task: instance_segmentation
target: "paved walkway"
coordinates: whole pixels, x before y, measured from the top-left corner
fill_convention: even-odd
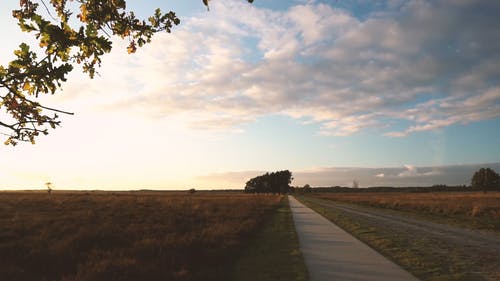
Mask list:
[[[334,224],[309,208],[303,205],[290,195],[289,200],[299,240],[301,250],[308,268],[311,281],[417,281],[419,280],[397,265],[387,259]]]

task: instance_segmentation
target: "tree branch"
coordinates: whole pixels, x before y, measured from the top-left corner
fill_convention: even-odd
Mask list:
[[[37,103],[37,107],[38,106],[42,108],[47,110],[56,112],[65,114],[70,115],[74,115],[74,113],[72,112],[65,111],[57,109],[44,106],[38,103]],[[36,103],[36,102],[34,102],[29,100],[25,100],[28,101],[32,103]]]
[[[49,16],[55,21],[57,21],[57,19],[53,16],[52,15],[49,9],[43,0],[41,0],[41,2],[45,8]]]

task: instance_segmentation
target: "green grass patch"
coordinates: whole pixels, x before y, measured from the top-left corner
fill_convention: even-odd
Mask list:
[[[336,224],[354,236],[404,268],[419,278],[423,281],[474,281],[495,280],[490,268],[476,259],[478,253],[473,253],[474,249],[462,249],[424,235],[415,234],[410,230],[391,228],[378,224],[368,218],[336,209],[325,207],[317,204],[322,200],[305,196],[297,196],[296,198],[306,205]]]
[[[264,225],[262,230],[252,239],[237,260],[234,269],[231,280],[240,281],[252,281],[256,280],[263,281],[275,281],[279,280],[294,281],[303,281],[308,280],[307,269],[300,251],[298,239],[295,229],[291,212],[287,198],[284,198],[276,212],[269,222]]]

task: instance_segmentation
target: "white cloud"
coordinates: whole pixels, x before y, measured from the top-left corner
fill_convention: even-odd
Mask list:
[[[483,9],[473,2],[461,3],[414,1],[392,1],[386,5],[395,9],[384,14],[374,14],[362,20],[334,6],[312,2],[295,6],[286,11],[272,11],[250,6],[238,1],[216,1],[211,4],[211,11],[187,20],[171,34],[158,34],[152,43],[131,57],[117,50],[104,62],[102,78],[87,84],[81,81],[71,82],[64,89],[75,99],[83,92],[104,110],[131,110],[156,118],[183,115],[189,128],[216,130],[238,130],[241,124],[254,121],[261,116],[269,114],[284,114],[300,120],[308,119],[321,125],[321,134],[346,136],[374,127],[386,136],[401,137],[416,132],[434,130],[455,124],[465,124],[500,116],[500,88],[498,84],[500,57],[500,36],[497,31],[500,4],[490,3]],[[402,120],[409,124],[405,129],[395,129],[390,126]],[[104,94],[108,97],[104,105],[101,98]]]
[[[407,169],[406,170],[398,174],[399,177],[413,177],[418,175],[417,167],[416,167],[412,165],[405,165],[403,166]]]
[[[404,165],[405,169],[407,169],[403,171],[398,174],[397,177],[403,177],[401,178],[410,177],[425,177],[435,175],[439,175],[441,172],[437,169],[433,168],[432,170],[424,172],[419,172],[417,167],[413,165],[409,165],[408,164]]]

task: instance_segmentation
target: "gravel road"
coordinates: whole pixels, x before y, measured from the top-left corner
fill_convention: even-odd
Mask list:
[[[396,212],[356,205],[342,203],[326,200],[308,197],[307,200],[324,208],[335,210],[347,213],[353,216],[366,219],[378,227],[383,229],[392,231],[399,234],[417,239],[424,238],[435,243],[436,247],[443,249],[451,249],[463,255],[463,259],[468,259],[472,261],[485,261],[475,263],[479,266],[477,270],[482,271],[487,280],[499,280],[500,274],[500,235],[496,233],[467,229],[455,226],[441,224],[421,219],[403,215]],[[485,263],[483,267],[481,263]]]

